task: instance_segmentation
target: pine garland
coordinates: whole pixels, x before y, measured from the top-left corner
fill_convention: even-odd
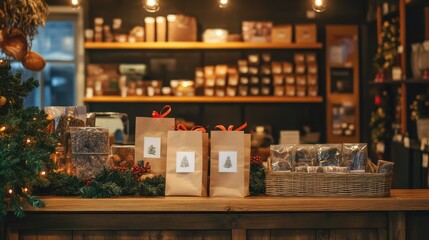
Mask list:
[[[265,194],[265,168],[261,159],[259,156],[252,156],[251,158],[250,173],[250,195],[258,195]]]
[[[118,168],[109,169],[105,168],[96,176],[90,179],[79,179],[75,176],[59,173],[54,173],[47,175],[44,182],[33,191],[39,195],[75,196],[80,196],[84,198],[106,198],[118,196],[163,196],[165,192],[165,178],[162,176],[154,176],[146,177],[139,172],[147,174],[149,173],[150,167],[148,164],[144,165],[140,162],[138,165],[134,165],[132,169]]]
[[[77,177],[61,173],[52,173],[46,176],[45,181],[38,187],[34,189],[34,192],[39,195],[75,196],[79,196],[85,198],[106,198],[118,196],[165,196],[165,177],[161,176],[153,176],[147,175],[150,170],[150,165],[139,162],[139,165],[134,165],[131,169],[119,168],[105,169],[92,179],[78,179]],[[265,194],[265,168],[259,156],[252,156],[251,160],[250,187],[250,191],[251,195],[256,195]]]

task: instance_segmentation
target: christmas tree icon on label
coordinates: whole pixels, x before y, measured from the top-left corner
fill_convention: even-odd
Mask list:
[[[152,145],[150,145],[148,149],[148,154],[152,155],[156,155],[156,148]]]
[[[232,163],[230,157],[231,156],[227,156],[226,160],[223,166],[224,168],[228,168],[228,169],[232,167]]]
[[[189,167],[189,163],[186,154],[181,161],[180,167],[182,168],[186,168]]]

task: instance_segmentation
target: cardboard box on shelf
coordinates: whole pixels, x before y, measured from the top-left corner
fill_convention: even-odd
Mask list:
[[[299,24],[295,25],[295,42],[298,43],[316,43],[317,41],[317,28],[315,24]]]
[[[292,41],[292,25],[277,25],[272,27],[272,42],[279,43],[291,43]]]
[[[196,19],[193,17],[183,15],[179,15],[171,14],[167,16],[167,33],[168,37],[167,38],[169,42],[182,41],[194,42],[197,41],[197,28]]]
[[[244,42],[271,42],[271,40],[272,22],[266,21],[243,21],[242,24],[242,30],[243,38]]]

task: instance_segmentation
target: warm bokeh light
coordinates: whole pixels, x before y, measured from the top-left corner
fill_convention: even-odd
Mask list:
[[[324,12],[326,10],[327,4],[327,0],[313,0],[313,2],[312,7],[314,11],[319,12]]]
[[[78,0],[71,0],[71,6],[75,9],[79,9],[81,4],[80,2],[82,1]]]
[[[159,4],[157,0],[144,0],[144,9],[149,12],[157,12],[160,8]]]
[[[220,8],[224,8],[228,7],[229,3],[229,0],[219,0],[219,6]]]

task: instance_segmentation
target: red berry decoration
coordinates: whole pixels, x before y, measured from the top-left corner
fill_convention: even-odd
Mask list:
[[[263,162],[261,157],[259,156],[251,156],[251,157],[250,161],[251,165],[261,165],[262,163]]]

